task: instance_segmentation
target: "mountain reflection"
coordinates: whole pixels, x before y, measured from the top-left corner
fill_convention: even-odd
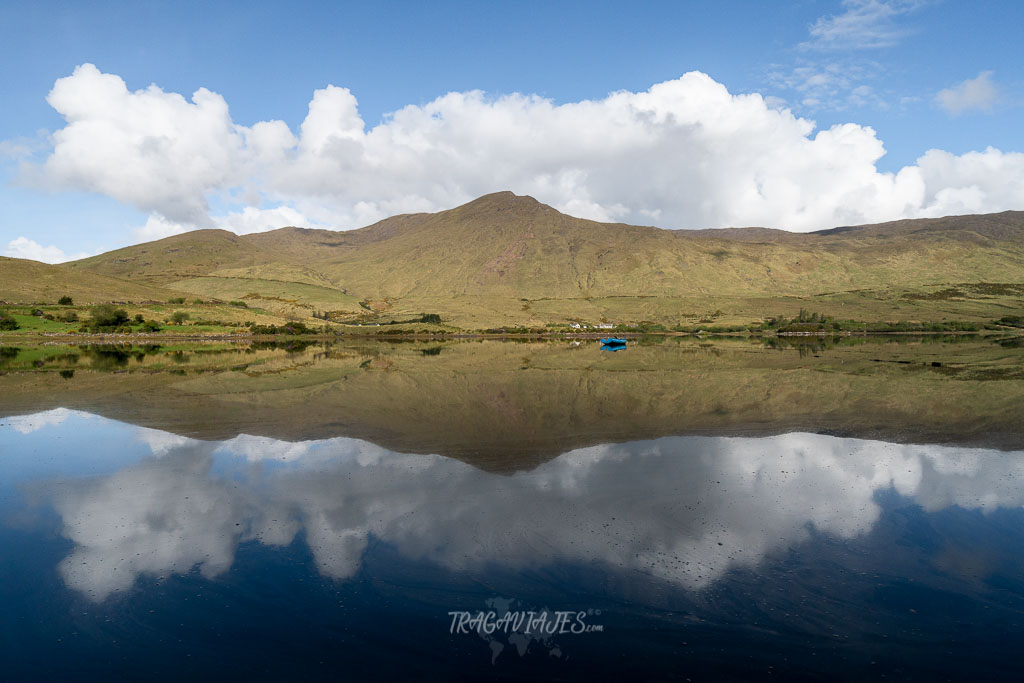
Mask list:
[[[66,585],[96,601],[131,588],[139,577],[198,571],[211,579],[227,570],[244,541],[282,547],[304,537],[322,574],[340,580],[355,575],[370,538],[381,540],[410,561],[430,563],[452,571],[477,571],[493,565],[518,571],[558,563],[585,563],[645,574],[691,590],[703,589],[735,567],[755,567],[766,555],[794,546],[815,532],[850,538],[870,532],[881,513],[875,494],[891,488],[931,511],[953,506],[986,511],[1024,504],[1024,453],[936,446],[908,445],[798,433],[763,438],[675,437],[575,449],[524,473],[498,475],[443,456],[398,454],[361,440],[341,438],[296,443],[243,435],[224,442],[204,442],[69,411],[52,411],[7,422],[8,457],[32,450],[19,440],[52,438],[59,429],[67,461],[89,459],[98,447],[74,422],[102,423],[112,444],[134,443],[140,452],[131,463],[111,472],[30,481],[59,513],[62,534],[75,545],[58,569]]]

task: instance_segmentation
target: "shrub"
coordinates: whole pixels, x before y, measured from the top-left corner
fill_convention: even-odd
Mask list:
[[[59,320],[65,322],[77,322],[79,319],[77,312],[73,310],[70,310],[62,312],[58,317]]]
[[[142,325],[140,329],[144,332],[156,332],[161,330],[162,326],[158,323],[154,321],[145,321]]]
[[[185,297],[175,297],[177,298],[172,298],[168,299],[168,303],[173,304],[184,304],[185,302]]]
[[[284,334],[291,334],[295,335],[308,334],[315,334],[316,330],[309,328],[301,322],[290,322],[278,327],[279,331]]]
[[[242,308],[248,308],[247,303],[243,301],[239,300],[233,300],[229,301],[229,305]]]
[[[300,322],[290,322],[279,326],[271,325],[251,325],[252,334],[261,335],[289,334],[292,335],[315,334],[317,330],[309,328],[304,324]]]
[[[172,323],[180,325],[186,320],[190,319],[190,315],[186,312],[180,311],[176,311],[172,314],[170,319]]]
[[[140,324],[144,322],[144,318],[142,314],[136,314],[134,317],[134,321],[136,324]]]
[[[424,323],[441,324],[441,319],[440,315],[433,313],[429,314],[423,313],[419,321],[419,322]]]
[[[20,326],[14,318],[6,314],[0,313],[0,330],[10,331],[19,329]]]
[[[90,312],[90,325],[94,330],[113,329],[121,327],[129,321],[127,312],[123,309],[117,308],[111,304],[100,304],[92,308]]]
[[[59,305],[69,306],[73,304],[73,300],[71,296],[67,295],[63,295],[58,300]]]

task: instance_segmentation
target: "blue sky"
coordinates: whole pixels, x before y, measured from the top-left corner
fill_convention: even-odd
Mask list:
[[[512,188],[584,217],[685,228],[756,224],[799,230],[893,218],[1024,208],[1023,177],[1024,61],[1019,28],[1024,24],[1024,3],[893,0],[803,1],[794,2],[502,3],[286,3],[7,2],[0,6],[0,81],[5,105],[0,111],[0,244],[10,254],[56,261],[199,227],[223,227],[244,233],[295,222],[347,230],[397,212],[444,209],[487,191]],[[204,87],[227,107],[227,121],[215,102],[205,109],[191,100]],[[310,100],[329,85],[347,89],[324,91],[314,126]],[[58,79],[68,79],[55,107],[47,98]],[[282,121],[292,136],[262,123]],[[760,94],[760,103],[734,99],[743,94]],[[153,84],[159,89],[150,97],[133,96]],[[446,93],[484,93],[444,101]],[[274,129],[271,143],[258,131]]]

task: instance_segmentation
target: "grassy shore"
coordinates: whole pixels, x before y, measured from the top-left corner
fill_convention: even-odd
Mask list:
[[[59,304],[54,301],[0,305],[0,338],[15,335],[150,334],[163,336],[252,335],[268,329],[299,325],[301,329],[329,335],[374,336],[409,336],[504,335],[553,336],[577,334],[812,334],[933,333],[1003,331],[1024,327],[1024,286],[983,283],[962,283],[904,290],[863,290],[822,294],[809,297],[614,297],[571,299],[519,299],[508,297],[457,297],[366,302],[340,309],[330,309],[272,297],[269,293],[225,301],[184,295],[157,301],[113,303],[128,319],[113,329],[92,329],[95,305]]]

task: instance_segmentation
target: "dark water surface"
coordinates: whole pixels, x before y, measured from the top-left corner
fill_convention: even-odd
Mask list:
[[[1,353],[0,418],[0,675],[5,680],[189,679],[681,679],[1018,680],[1024,659],[1024,415],[1020,349],[993,339],[947,344],[913,342],[763,347],[745,342],[669,342],[602,354],[598,344],[380,344],[308,346],[34,347]]]

